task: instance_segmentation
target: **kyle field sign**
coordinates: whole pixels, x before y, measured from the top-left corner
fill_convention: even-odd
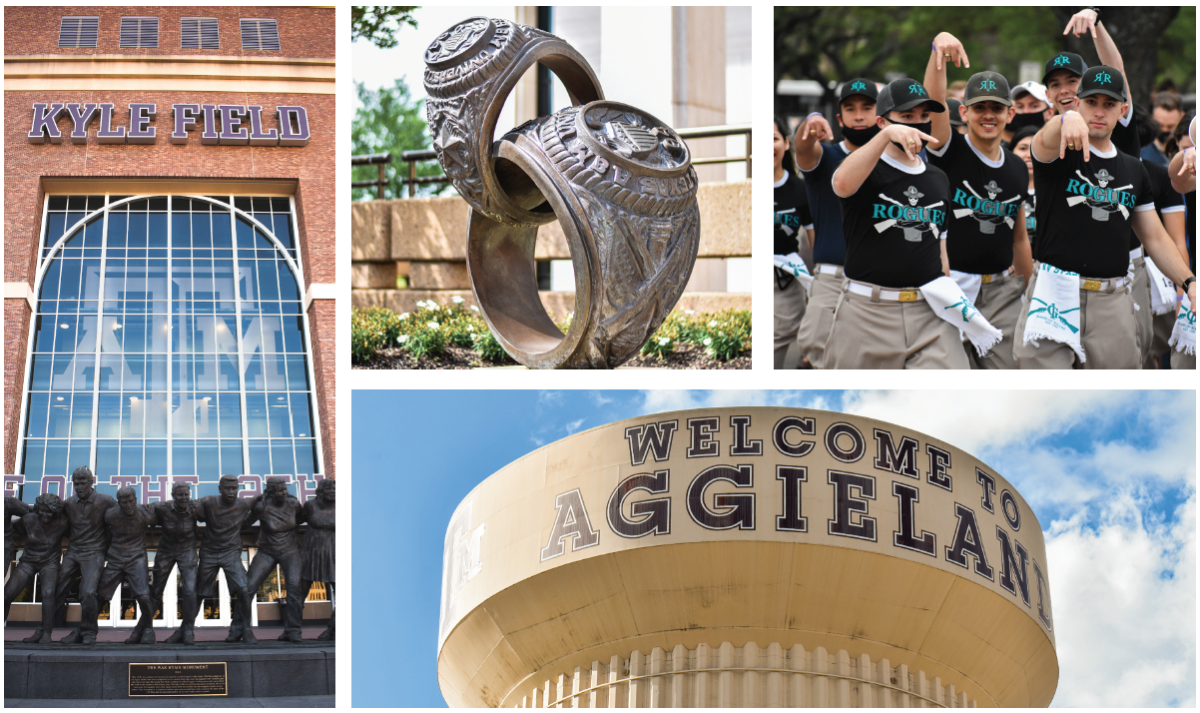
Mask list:
[[[264,122],[264,106],[256,105],[172,104],[170,112],[172,117],[170,139],[172,144],[188,144],[192,133],[200,132],[200,143],[206,145],[234,145],[303,147],[311,137],[306,108],[299,106],[276,106],[272,113],[278,126],[266,128]],[[129,117],[124,125],[114,126],[115,103],[82,103],[33,103],[32,126],[27,135],[30,144],[63,143],[64,134],[75,144],[87,144],[89,125],[98,121],[97,140],[99,144],[152,144],[157,142],[157,105],[153,103],[130,103],[122,113]],[[70,130],[66,135],[57,123],[64,116],[70,119]]]

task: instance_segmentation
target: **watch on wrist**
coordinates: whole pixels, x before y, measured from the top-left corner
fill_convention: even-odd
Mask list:
[[[1190,287],[1195,281],[1195,276],[1187,277],[1182,284],[1182,289],[1185,294]]]

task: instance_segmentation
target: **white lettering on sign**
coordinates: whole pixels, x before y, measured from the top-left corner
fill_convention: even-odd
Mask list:
[[[187,145],[191,132],[202,126],[201,143],[205,145],[234,145],[302,147],[309,142],[311,135],[306,108],[298,106],[277,106],[274,112],[279,128],[263,128],[263,105],[239,105],[189,104],[172,104],[170,143]],[[128,124],[114,127],[116,107],[113,103],[75,103],[33,103],[32,125],[27,135],[30,144],[62,144],[64,134],[58,123],[60,119],[70,118],[70,143],[86,144],[89,125],[99,116],[99,126],[96,135],[99,144],[154,144],[157,140],[157,106],[152,103],[131,103],[127,105]]]

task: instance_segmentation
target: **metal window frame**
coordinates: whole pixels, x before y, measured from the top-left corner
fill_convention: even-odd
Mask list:
[[[263,233],[278,255],[282,256],[295,279],[302,306],[305,281],[300,259],[299,226],[294,196],[287,196],[296,258],[292,256],[275,235],[273,227],[268,228],[253,216],[234,205],[235,199],[243,196],[227,195],[225,202],[211,196],[188,193],[157,193],[130,195],[116,202],[110,201],[114,193],[107,191],[103,193],[90,192],[82,195],[104,195],[104,203],[101,208],[88,212],[85,205],[83,217],[70,226],[65,226],[63,233],[44,256],[49,201],[52,197],[78,195],[70,192],[45,193],[37,249],[37,266],[34,286],[35,306],[29,327],[21,400],[15,471],[23,472],[31,373],[40,293],[45,275],[54,259],[59,258],[67,242],[85,229],[88,223],[100,215],[103,222],[100,281],[98,299],[103,304],[104,287],[108,245],[108,214],[112,209],[135,201],[163,197],[168,201],[167,215],[168,245],[169,250],[172,229],[173,201],[175,197],[196,199],[228,209],[230,215],[235,287],[236,291],[238,268],[236,222],[238,216]],[[317,397],[317,375],[313,362],[311,326],[308,314],[302,307],[300,314],[304,330],[305,362],[310,380],[313,428],[317,459],[312,477],[325,475],[321,420],[322,406]],[[276,473],[250,473],[249,440],[241,333],[241,293],[236,296],[239,385],[242,427],[243,472],[265,478]],[[99,378],[98,374],[93,387],[93,417],[91,426],[89,466],[94,472],[97,453],[97,419]],[[171,427],[168,422],[168,476],[174,476]],[[168,251],[168,290],[170,289],[171,257]],[[99,355],[101,337],[98,333],[96,350]],[[168,369],[172,351],[168,344]],[[102,305],[97,317],[103,313]],[[168,394],[176,393],[168,388]]]
[[[118,34],[120,48],[151,48],[155,49],[159,48],[161,23],[159,16],[121,16],[121,20]],[[154,45],[149,45],[141,44],[143,29],[143,20],[154,20]],[[126,44],[124,38],[126,28],[125,27],[126,20],[134,20],[138,21],[136,30],[137,44]]]
[[[242,51],[282,51],[282,41],[279,35],[278,18],[239,18],[239,26]],[[276,40],[280,45],[275,48],[267,48],[262,46],[262,35],[259,23],[267,22],[274,23]],[[248,21],[255,23],[255,31],[258,46],[254,47],[246,47],[246,35],[244,23]]]
[[[99,28],[99,16],[85,16],[70,15],[66,16],[61,16],[58,40],[58,48],[67,48],[71,49],[80,48],[95,48],[98,46]],[[96,39],[94,43],[90,45],[82,45],[78,43],[81,38],[83,33],[83,25],[81,21],[79,29],[76,33],[75,44],[65,46],[62,44],[63,34],[63,23],[67,20],[88,20],[93,18],[96,22]]]
[[[219,18],[213,17],[180,17],[180,49],[220,49],[220,29]],[[197,22],[197,47],[192,47],[183,47],[184,27],[184,23],[189,20],[193,20]],[[217,35],[217,43],[215,47],[209,46],[205,46],[203,40],[204,21],[212,21],[216,27]]]

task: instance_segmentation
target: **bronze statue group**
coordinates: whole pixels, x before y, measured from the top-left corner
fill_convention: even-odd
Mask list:
[[[1156,101],[1153,116],[1134,111],[1121,56],[1099,17],[1102,8],[1084,8],[1073,17],[1063,33],[1090,34],[1103,65],[1089,67],[1079,55],[1064,51],[1046,60],[1043,80],[1011,87],[1001,74],[982,70],[966,81],[960,102],[948,96],[947,66],[971,67],[961,41],[944,31],[933,38],[923,83],[906,77],[882,86],[867,78],[847,78],[836,92],[842,140],[835,142],[831,123],[817,111],[809,114],[790,137],[785,121],[775,121],[775,366],[780,368],[789,349],[798,344],[800,365],[818,368],[1157,368],[1169,354],[1171,368],[1195,368],[1195,120],[1188,121],[1173,93]]]
[[[54,621],[62,621],[74,579],[79,576],[80,625],[60,640],[63,644],[95,644],[101,602],[110,600],[122,582],[129,584],[141,614],[126,644],[154,644],[153,616],[162,607],[163,593],[175,567],[179,570],[181,625],[165,643],[194,645],[194,627],[202,599],[215,596],[218,572],[224,571],[230,595],[235,596],[228,643],[255,644],[250,607],[259,588],[278,564],[288,589],[282,641],[300,643],[303,608],[313,582],[324,582],[332,587],[335,579],[335,480],[318,481],[316,497],[303,504],[287,492],[287,479],[268,476],[264,494],[251,498],[240,498],[238,476],[221,476],[218,495],[191,500],[191,485],[175,483],[171,501],[139,506],[135,489],[122,486],[115,498],[95,491],[93,473],[84,465],[71,474],[75,493],[64,501],[56,493],[41,493],[32,507],[15,497],[5,497],[5,572],[17,551],[17,536],[23,537],[23,553],[4,588],[5,619],[13,600],[40,574],[41,624],[24,643],[50,644]],[[241,561],[242,531],[259,522],[258,548],[247,573]],[[146,538],[156,527],[159,538],[151,584]],[[317,639],[332,640],[336,631],[332,614],[328,627]],[[308,524],[302,539],[301,524]],[[68,538],[65,554],[61,543]]]

